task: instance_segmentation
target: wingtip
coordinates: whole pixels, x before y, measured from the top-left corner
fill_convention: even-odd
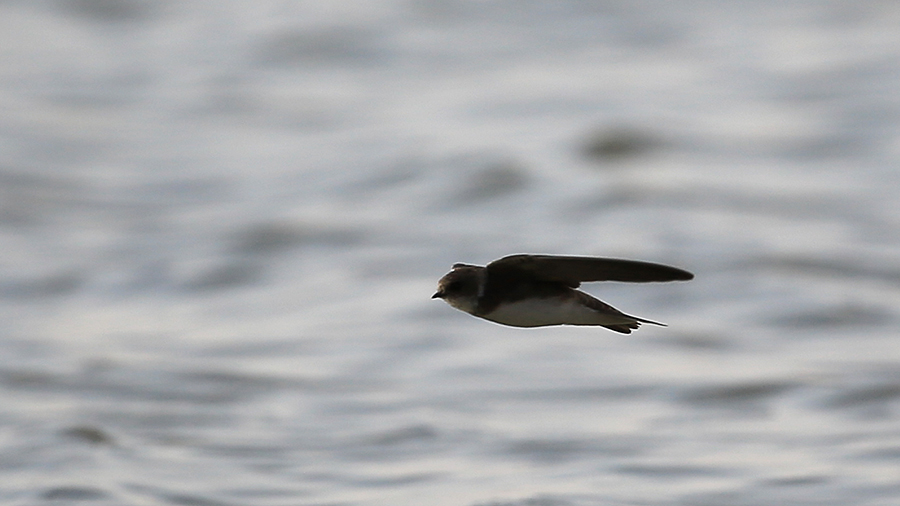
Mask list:
[[[670,281],[688,281],[694,279],[695,275],[691,272],[677,267],[665,266],[669,268]]]

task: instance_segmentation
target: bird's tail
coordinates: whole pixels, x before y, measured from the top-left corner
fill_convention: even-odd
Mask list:
[[[666,324],[629,315],[624,315],[624,312],[623,315],[636,321],[623,324],[611,325],[602,325],[606,328],[624,334],[629,334],[640,327],[641,323],[646,323],[665,327]]]

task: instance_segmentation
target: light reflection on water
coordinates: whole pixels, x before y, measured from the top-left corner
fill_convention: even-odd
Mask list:
[[[898,60],[895,7],[884,4],[824,5],[736,4],[716,8],[682,3],[678,9],[560,4],[417,2],[191,5],[74,1],[3,4],[3,153],[0,169],[0,315],[0,385],[5,401],[0,413],[0,497],[15,503],[577,505],[894,504],[900,495],[898,293],[896,140]],[[589,328],[508,329],[468,317],[428,298],[436,281],[453,262],[483,263],[516,251],[621,256],[672,263],[697,273],[686,284],[587,287],[619,309],[670,324],[624,336]]]

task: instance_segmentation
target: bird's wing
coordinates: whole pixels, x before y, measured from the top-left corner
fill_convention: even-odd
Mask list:
[[[488,276],[526,276],[540,280],[560,282],[577,289],[581,282],[602,281],[643,282],[660,282],[691,279],[695,276],[688,271],[665,265],[647,262],[619,259],[572,256],[538,255],[518,254],[495,260],[487,265]]]

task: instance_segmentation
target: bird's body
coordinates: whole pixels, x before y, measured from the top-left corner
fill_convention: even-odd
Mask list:
[[[455,308],[481,318],[501,324],[518,327],[535,327],[555,325],[585,325],[602,326],[614,331],[627,334],[639,327],[641,323],[662,324],[623,313],[586,293],[577,289],[581,282],[606,280],[636,282],[686,280],[694,278],[690,272],[664,265],[637,261],[601,258],[545,255],[512,255],[490,263],[485,267],[463,264],[455,264],[452,270],[439,281],[439,288],[432,298],[441,298]]]

